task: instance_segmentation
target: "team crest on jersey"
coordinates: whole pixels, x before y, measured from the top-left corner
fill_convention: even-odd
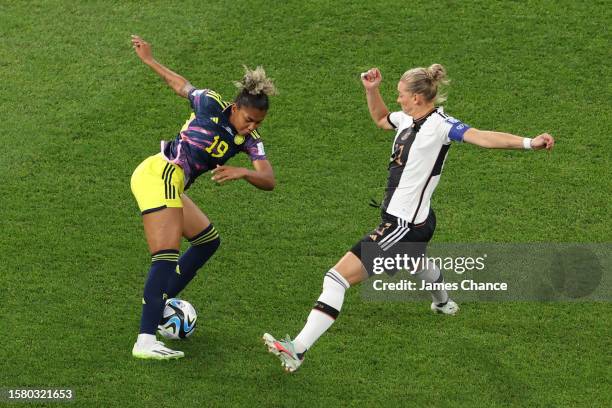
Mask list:
[[[245,139],[246,138],[242,135],[239,134],[234,137],[234,142],[236,145],[240,145],[244,143]]]
[[[404,129],[401,135],[400,140],[403,141],[407,140],[410,135],[412,130],[414,129],[415,125],[413,122],[408,128]]]
[[[211,121],[217,124],[218,124],[219,120],[219,118],[217,117],[211,117],[211,119],[210,117]]]

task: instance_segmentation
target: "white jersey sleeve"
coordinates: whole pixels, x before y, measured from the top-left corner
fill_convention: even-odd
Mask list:
[[[410,117],[403,112],[401,111],[397,111],[399,112],[392,112],[387,115],[387,119],[388,123],[392,126],[393,129],[397,129],[401,127],[403,121],[410,118]]]

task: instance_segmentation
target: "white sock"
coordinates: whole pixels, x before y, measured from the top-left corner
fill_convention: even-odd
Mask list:
[[[327,273],[323,281],[323,290],[310,314],[304,327],[294,340],[294,345],[297,353],[302,353],[309,349],[318,339],[324,333],[331,327],[340,311],[343,303],[345,291],[351,286],[342,275],[332,268]]]
[[[148,347],[152,345],[156,342],[156,336],[153,334],[150,334],[142,333],[138,335],[137,341],[137,345],[140,347]]]
[[[437,266],[433,264],[428,264],[428,269],[423,269],[414,275],[418,279],[425,282],[430,283],[438,282],[439,283],[444,282],[443,276],[441,272]],[[442,304],[447,302],[449,298],[448,294],[446,290],[436,290],[430,291],[434,303],[438,304]]]

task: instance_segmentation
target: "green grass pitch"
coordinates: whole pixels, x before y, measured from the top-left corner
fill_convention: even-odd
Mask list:
[[[553,154],[516,151],[489,151],[461,144],[450,149],[444,173],[432,202],[439,219],[434,242],[610,242],[611,71],[610,4],[603,1],[439,1],[225,1],[148,2],[44,0],[0,3],[0,203],[0,292],[1,296],[0,387],[68,387],[75,390],[74,407],[200,406],[413,407],[604,407],[611,403],[610,303],[461,303],[462,312],[453,319],[430,315],[428,302],[380,303],[362,301],[358,288],[349,291],[339,320],[309,353],[306,363],[296,375],[287,376],[259,340],[262,332],[296,335],[320,291],[323,274],[353,243],[378,223],[378,213],[366,203],[382,195],[391,136],[371,123],[357,74],[372,66],[380,66],[384,78],[381,90],[389,107],[394,109],[396,79],[408,68],[439,62],[447,67],[452,82],[445,111],[475,127],[531,136],[547,130],[558,139]],[[141,293],[149,261],[138,211],[128,185],[134,166],[159,149],[159,140],[172,138],[188,115],[188,105],[135,57],[128,40],[134,32],[151,42],[156,58],[201,87],[212,87],[230,100],[244,65],[264,65],[280,90],[261,129],[279,183],[273,193],[259,191],[242,181],[216,187],[205,175],[191,188],[190,195],[213,220],[222,237],[222,248],[183,294],[198,309],[200,325],[192,339],[179,345],[188,357],[178,362],[142,362],[129,355],[138,329]],[[248,165],[246,157],[237,157],[229,164]]]

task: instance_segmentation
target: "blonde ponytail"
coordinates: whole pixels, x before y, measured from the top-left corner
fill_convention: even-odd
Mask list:
[[[440,92],[439,91],[441,87],[449,84],[445,68],[441,65],[436,63],[426,68],[414,68],[406,72],[402,75],[401,79],[406,85],[408,91],[417,94],[421,94],[428,101],[434,101],[435,104],[440,104],[446,100],[446,95]]]

